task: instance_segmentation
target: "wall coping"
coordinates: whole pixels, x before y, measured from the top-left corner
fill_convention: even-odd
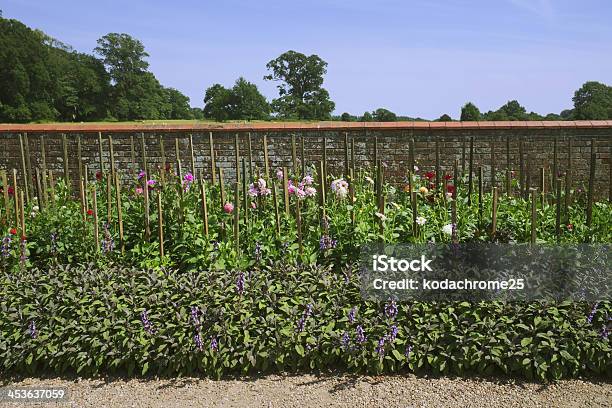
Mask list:
[[[260,132],[303,131],[332,131],[379,130],[445,130],[468,129],[526,129],[563,128],[586,129],[605,128],[612,129],[612,120],[599,120],[595,121],[499,121],[461,122],[422,122],[410,121],[388,122],[343,122],[339,121],[319,122],[262,122],[228,123],[202,122],[195,121],[187,123],[150,122],[144,123],[60,123],[38,124],[0,124],[0,132],[26,132],[30,133],[77,132],[84,133],[107,132],[169,132],[210,131],[235,131],[239,132],[256,131]]]

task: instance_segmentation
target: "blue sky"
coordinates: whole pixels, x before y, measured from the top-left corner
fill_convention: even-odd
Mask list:
[[[462,104],[471,100],[483,111],[497,108],[510,99],[516,99],[530,111],[542,113],[557,112],[570,107],[573,93],[584,81],[595,80],[612,84],[612,2],[608,0],[369,0],[270,0],[168,1],[122,0],[79,1],[57,0],[0,0],[5,18],[15,18],[34,28],[38,28],[81,51],[91,53],[98,38],[109,32],[125,32],[141,40],[149,53],[150,68],[164,85],[177,88],[190,97],[192,106],[201,106],[205,89],[214,83],[230,86],[240,75],[255,83],[268,98],[276,96],[275,84],[263,80],[267,62],[290,48],[307,54],[316,53],[329,63],[325,84],[336,104],[336,113],[347,111],[358,115],[382,106],[400,114],[435,119],[445,112],[457,119]]]

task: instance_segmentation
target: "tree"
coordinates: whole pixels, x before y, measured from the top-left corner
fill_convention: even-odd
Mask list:
[[[440,116],[436,121],[452,121],[452,119],[448,114],[444,114]]]
[[[574,103],[574,108],[573,117],[578,120],[601,120],[612,119],[612,87],[606,85],[602,83],[594,81],[590,81],[583,84],[575,93],[572,99]]]
[[[291,50],[284,53],[277,58],[268,62],[266,66],[271,73],[263,79],[281,82],[277,86],[279,93],[279,98],[272,100],[272,108],[280,116],[284,118],[309,119],[329,119],[336,105],[330,99],[328,91],[322,87],[326,71],[327,63],[315,54],[308,56]]]
[[[366,111],[363,115],[360,120],[363,122],[369,122],[373,121],[373,118],[371,113]]]
[[[247,81],[241,76],[235,83],[231,91],[232,97],[232,108],[230,114],[231,119],[244,120],[263,120],[268,118],[270,113],[270,106],[266,99],[259,91],[256,85]]]
[[[381,122],[392,122],[397,120],[397,118],[396,114],[384,108],[379,108],[372,112],[372,114],[374,121]]]
[[[113,85],[111,97],[112,102],[111,111],[114,117],[120,120],[155,119],[166,118],[164,113],[172,110],[165,106],[166,100],[162,86],[152,73],[147,71],[149,64],[143,59],[149,56],[145,51],[142,43],[127,34],[110,33],[97,40],[98,45],[94,50],[97,54],[101,55],[110,75]]]
[[[205,91],[203,114],[207,118],[211,118],[217,121],[224,121],[230,118],[232,111],[232,94],[230,90],[219,84],[214,84]]]
[[[349,122],[352,121],[352,116],[347,112],[343,112],[341,116],[341,121]]]
[[[255,85],[240,77],[231,89],[228,89],[219,84],[215,84],[206,90],[204,101],[205,106],[203,112],[205,117],[214,119],[218,121],[231,120],[260,120],[268,118],[270,111],[270,107],[264,96],[260,93]]]
[[[462,107],[461,112],[460,120],[463,121],[479,121],[481,118],[481,114],[479,110],[476,106],[476,105],[470,102],[468,102]]]
[[[193,119],[193,114],[189,102],[190,99],[179,91],[174,88],[163,88],[163,94],[164,94],[166,110],[163,115],[165,119]]]

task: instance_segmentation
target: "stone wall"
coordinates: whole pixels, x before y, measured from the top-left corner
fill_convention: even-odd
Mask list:
[[[263,135],[266,134],[271,168],[274,172],[280,166],[292,166],[292,134],[295,138],[298,166],[301,170],[301,144],[304,140],[304,163],[309,167],[323,158],[323,141],[326,141],[328,173],[339,177],[344,171],[344,140],[347,132],[350,147],[354,139],[356,169],[370,169],[374,162],[375,139],[377,146],[377,156],[386,166],[386,177],[395,182],[402,182],[409,165],[410,140],[415,139],[415,159],[421,171],[434,170],[436,141],[439,147],[441,171],[450,175],[455,159],[467,172],[470,138],[474,139],[474,172],[479,165],[483,167],[486,186],[490,187],[492,162],[497,170],[497,185],[502,187],[508,160],[507,143],[509,139],[510,170],[519,170],[519,141],[522,141],[525,163],[529,160],[531,186],[539,186],[539,168],[545,167],[548,184],[553,164],[553,145],[557,140],[557,170],[560,175],[568,168],[568,149],[570,142],[574,187],[586,187],[588,180],[592,140],[595,148],[596,168],[595,186],[597,196],[607,198],[610,193],[612,130],[611,126],[539,127],[526,126],[456,127],[420,127],[384,126],[321,128],[314,125],[294,130],[256,127],[175,129],[171,127],[161,129],[108,129],[102,131],[103,149],[102,156],[104,169],[108,169],[110,160],[108,136],[112,136],[116,169],[120,171],[137,170],[142,168],[141,130],[145,140],[147,160],[153,169],[161,165],[160,140],[164,142],[166,163],[176,164],[175,140],[178,140],[183,173],[192,169],[188,135],[192,136],[196,170],[209,178],[211,166],[209,135],[212,130],[217,166],[224,168],[228,181],[235,177],[235,140],[237,133],[241,155],[246,158],[248,167],[250,138],[253,167],[263,172]],[[32,169],[42,166],[41,141],[44,137],[46,167],[54,171],[57,178],[63,177],[63,149],[61,133],[51,128],[45,130],[44,125],[28,132],[28,147]],[[91,176],[100,169],[98,134],[85,126],[73,131],[66,130],[69,171],[72,179],[77,177],[77,139],[81,141],[83,163],[89,167]],[[22,173],[21,153],[18,130],[3,130],[0,126],[0,169],[18,169],[20,178]],[[132,139],[136,164],[132,165]]]

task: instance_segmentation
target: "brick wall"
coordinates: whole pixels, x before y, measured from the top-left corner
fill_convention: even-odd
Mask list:
[[[610,190],[610,160],[612,140],[612,121],[596,122],[557,122],[564,124],[556,126],[546,122],[490,122],[477,124],[413,123],[359,124],[351,123],[276,125],[271,124],[178,127],[174,126],[117,126],[97,127],[85,125],[59,127],[55,125],[0,125],[0,169],[18,169],[20,178],[22,171],[19,133],[27,132],[32,169],[42,166],[41,135],[45,144],[46,166],[55,172],[57,178],[63,177],[63,160],[62,133],[67,134],[68,165],[72,180],[77,176],[77,137],[81,140],[83,162],[91,169],[90,178],[99,168],[98,130],[102,132],[104,169],[108,169],[110,160],[108,136],[112,135],[116,168],[121,171],[131,169],[131,141],[133,137],[136,161],[135,171],[140,170],[142,157],[140,135],[144,134],[148,163],[154,168],[161,164],[160,139],[164,144],[167,163],[176,163],[175,142],[178,138],[183,172],[192,169],[188,135],[192,135],[196,169],[209,178],[211,169],[209,134],[213,134],[217,165],[223,168],[228,180],[235,176],[235,138],[237,133],[241,155],[248,161],[248,140],[250,134],[253,165],[263,171],[263,134],[267,135],[270,164],[272,171],[281,166],[292,166],[291,135],[295,135],[298,163],[301,158],[301,142],[304,138],[304,161],[308,167],[322,159],[324,138],[326,142],[328,173],[340,176],[344,170],[344,135],[348,132],[349,142],[354,139],[356,168],[371,168],[374,163],[374,146],[377,139],[377,156],[385,165],[387,178],[400,183],[406,173],[409,161],[410,139],[415,139],[415,159],[422,170],[433,170],[435,165],[435,143],[439,145],[441,171],[450,174],[455,160],[467,170],[469,154],[469,139],[474,139],[474,172],[479,165],[483,167],[486,186],[490,186],[492,162],[491,147],[495,152],[493,158],[498,175],[497,184],[502,188],[507,162],[507,140],[510,141],[510,169],[519,170],[519,141],[522,141],[525,163],[529,160],[531,186],[539,186],[539,168],[544,167],[548,176],[553,166],[553,145],[557,141],[557,169],[559,173],[567,171],[568,147],[571,140],[572,172],[575,187],[587,185],[591,152],[591,141],[595,141],[596,165],[595,185],[597,196],[607,198]]]

